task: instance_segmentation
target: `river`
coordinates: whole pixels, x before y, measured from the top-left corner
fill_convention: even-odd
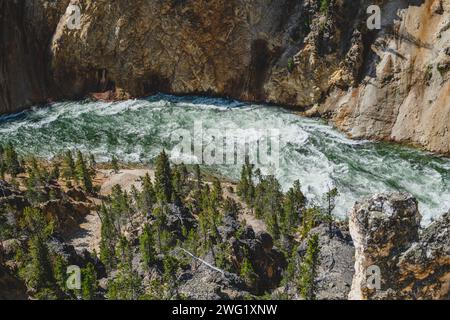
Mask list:
[[[133,100],[113,103],[86,101],[55,103],[10,116],[0,117],[0,144],[11,140],[21,154],[34,154],[48,159],[66,149],[77,149],[94,154],[98,161],[108,161],[114,155],[124,162],[148,163],[164,148],[170,153],[173,161],[192,163],[199,158],[199,154],[180,147],[179,133],[190,132],[195,151],[199,146],[212,145],[216,139],[236,135],[245,136],[235,141],[237,151],[246,145],[267,145],[267,141],[272,141],[269,155],[258,164],[264,174],[275,174],[285,191],[296,179],[301,181],[303,190],[314,203],[320,204],[323,193],[335,186],[340,192],[335,212],[339,216],[345,216],[354,203],[364,197],[378,192],[401,191],[409,192],[417,197],[425,225],[450,208],[450,159],[408,147],[385,143],[351,140],[322,120],[300,117],[293,112],[279,107],[248,104],[230,100],[198,97],[178,97],[159,95],[145,99]],[[215,151],[215,163],[210,163],[207,168],[231,179],[239,179],[241,165],[226,163],[217,160],[221,154]],[[279,136],[279,140],[269,140]]]

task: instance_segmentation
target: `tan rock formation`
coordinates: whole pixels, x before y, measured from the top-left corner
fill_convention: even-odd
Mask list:
[[[355,272],[349,299],[450,299],[450,242],[449,233],[450,211],[425,229],[420,231],[421,216],[418,211],[416,199],[406,194],[393,194],[389,195],[381,194],[356,204],[351,212],[349,224],[351,234],[355,247]],[[370,279],[370,270],[374,270],[379,280],[380,287],[376,288],[376,278]]]
[[[346,92],[336,89],[330,97],[322,110],[333,109],[333,119],[337,127],[349,133],[352,137],[390,140],[415,144],[435,152],[450,153],[450,4],[449,0],[426,0],[423,4],[393,11],[399,15],[390,21],[385,21],[384,29],[379,33],[370,48],[370,55],[367,73],[358,86],[352,87]],[[395,1],[390,1],[391,5],[386,5],[383,10],[395,9]]]

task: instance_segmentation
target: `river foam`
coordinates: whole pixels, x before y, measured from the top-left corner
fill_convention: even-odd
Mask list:
[[[251,132],[253,141],[262,139],[261,133],[272,128],[279,129],[284,143],[280,151],[280,161],[277,167],[261,165],[262,172],[275,174],[285,190],[297,179],[301,181],[304,192],[315,202],[320,204],[322,194],[335,185],[340,192],[336,210],[337,215],[344,216],[355,202],[376,192],[397,191],[407,191],[417,197],[426,223],[450,209],[450,159],[438,157],[428,153],[406,147],[390,144],[351,140],[321,120],[304,118],[282,108],[248,104],[229,100],[199,97],[178,97],[159,95],[150,98],[113,103],[85,101],[56,103],[12,116],[0,118],[0,142],[12,141],[21,153],[30,153],[49,158],[66,149],[77,149],[94,154],[98,161],[108,161],[114,154],[124,161],[148,163],[164,148],[170,151],[174,148],[173,133],[179,130],[192,130],[195,121],[201,122],[204,129],[215,129],[221,132],[238,128]],[[232,179],[239,179],[240,166],[219,164],[208,168]],[[173,157],[188,162],[196,158],[192,154],[178,151]]]

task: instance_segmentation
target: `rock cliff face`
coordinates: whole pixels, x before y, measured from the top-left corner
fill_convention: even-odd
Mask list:
[[[106,98],[117,99],[146,95],[159,91],[176,94],[208,94],[253,101],[277,103],[297,107],[308,115],[322,115],[330,117],[337,126],[354,137],[401,141],[416,144],[436,152],[450,153],[450,81],[450,0],[376,1],[381,7],[382,30],[367,30],[367,8],[374,1],[360,0],[299,1],[291,0],[269,1],[220,0],[202,1],[181,0],[159,1],[143,1],[70,0],[71,4],[78,5],[81,10],[80,29],[69,29],[70,12],[65,14],[69,1],[14,1],[0,0],[2,25],[0,55],[0,112],[10,112],[47,99],[76,98],[95,92]]]
[[[69,0],[48,1],[38,0],[27,1],[23,0],[16,1],[0,0],[0,114],[20,111],[26,107],[35,104],[45,102],[51,98],[58,98],[60,93],[52,87],[54,82],[51,75],[51,59],[49,47],[53,34],[59,22],[62,13],[66,8]]]
[[[358,84],[347,89],[333,88],[326,103],[319,108],[321,112],[332,112],[332,118],[338,127],[356,138],[370,138],[391,140],[411,143],[422,146],[432,151],[450,154],[450,0],[427,0],[422,3],[418,1],[387,1],[383,9],[382,30],[375,34],[367,34],[371,39],[370,43],[364,43],[364,61],[360,70],[360,78]],[[360,43],[354,45],[355,52],[359,52]],[[356,54],[356,61],[360,59]],[[404,5],[408,2],[409,6]]]
[[[350,215],[350,231],[355,247],[355,272],[349,299],[450,299],[450,241],[449,234],[450,212],[442,216],[440,220],[434,222],[424,230],[420,230],[420,224],[421,216],[417,208],[417,202],[412,196],[405,194],[398,194],[388,195],[380,194],[355,205]],[[376,278],[369,278],[374,275],[380,280],[380,286],[376,289]],[[376,274],[370,274],[372,269]],[[374,266],[379,269],[375,271]]]

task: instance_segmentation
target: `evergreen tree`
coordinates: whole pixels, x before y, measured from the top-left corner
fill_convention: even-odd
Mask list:
[[[253,287],[255,285],[257,278],[257,276],[255,272],[252,264],[248,258],[247,256],[248,254],[246,250],[244,250],[244,255],[243,260],[241,264],[240,270],[240,274],[241,276],[249,287]]]
[[[250,163],[249,159],[247,156],[245,159],[245,163],[242,167],[241,174],[241,178],[239,181],[237,188],[237,193],[248,205],[252,206],[254,201],[255,193],[255,187],[253,179],[253,173],[254,165]]]
[[[166,204],[162,204],[162,205],[155,208],[153,212],[155,219],[154,225],[154,229],[156,233],[156,238],[158,250],[159,254],[160,253],[164,252],[166,248],[168,243],[172,239],[169,239],[170,235],[166,232],[167,222],[167,217],[169,209]]]
[[[91,300],[95,299],[97,292],[98,288],[98,284],[97,277],[94,265],[92,263],[88,263],[86,267],[82,269],[81,273],[82,277],[81,290],[81,297],[85,300]]]
[[[35,293],[36,298],[49,299],[55,296],[56,283],[53,272],[53,267],[47,243],[48,238],[53,232],[53,222],[47,220],[43,213],[39,210],[34,208],[25,208],[21,219],[19,223],[23,233],[29,238],[28,243],[28,253],[23,252],[17,258],[19,262],[19,275],[24,279],[27,284]]]
[[[197,163],[194,167],[194,173],[196,184],[196,189],[198,190],[202,190],[203,186],[203,183],[202,176],[200,167]]]
[[[179,166],[174,166],[173,170],[172,171],[172,184],[173,186],[172,201],[176,204],[181,206],[184,192],[183,193],[184,183],[182,173]]]
[[[109,210],[112,220],[114,226],[117,231],[117,234],[122,234],[122,225],[129,221],[133,211],[130,205],[130,201],[127,192],[123,191],[120,185],[116,185],[112,188],[112,192],[110,197],[109,206]]]
[[[53,233],[54,227],[54,223],[52,220],[48,221],[44,214],[40,210],[35,208],[28,207],[24,209],[23,216],[19,222],[20,228],[21,226],[23,232],[29,237],[37,236],[38,237],[45,240]]]
[[[249,192],[250,184],[249,179],[248,181],[247,167],[245,164],[242,168],[241,173],[241,177],[237,187],[237,193],[241,198],[243,200],[246,202],[247,202]]]
[[[62,174],[66,181],[71,181],[69,180],[73,179],[77,182],[77,177],[75,171],[75,163],[72,154],[71,150],[67,150],[64,155],[63,160],[63,170]]]
[[[38,166],[37,161],[33,156],[30,160],[30,166],[27,168],[28,176],[25,181],[26,187],[26,194],[28,199],[32,204],[36,204],[42,202],[46,200],[44,196],[42,191],[45,186],[45,182],[43,178],[42,174]]]
[[[4,151],[4,162],[6,167],[6,171],[10,173],[12,177],[16,177],[21,171],[22,170],[18,157],[18,155],[15,149],[11,143],[8,143],[5,148]]]
[[[291,254],[289,258],[287,259],[288,263],[288,265],[285,271],[283,276],[282,283],[284,285],[288,285],[294,278],[297,272],[297,259],[298,253],[296,249],[294,249]]]
[[[101,218],[101,229],[100,252],[100,259],[103,263],[108,271],[112,269],[115,265],[115,248],[118,236],[114,224],[113,218],[105,205],[106,204],[102,204],[99,214]]]
[[[172,182],[172,176],[170,164],[169,159],[164,149],[156,159],[155,174],[155,185],[156,193],[158,200],[164,203],[171,203],[173,189]]]
[[[295,232],[295,230],[299,223],[300,223],[301,213],[305,206],[305,201],[306,199],[301,190],[301,186],[298,180],[294,182],[293,187],[289,189],[289,190],[285,196],[283,208],[283,214],[281,223],[282,227],[282,232],[286,235],[290,235]]]
[[[61,291],[64,292],[67,290],[66,285],[67,276],[66,273],[67,267],[67,263],[64,258],[60,255],[58,254],[55,258],[54,260],[53,271],[55,281]]]
[[[116,255],[120,258],[118,266],[118,271],[116,276],[113,280],[109,282],[107,294],[108,299],[117,300],[138,300],[143,293],[142,282],[137,272],[133,268],[132,263],[133,257],[129,241],[125,237],[121,237],[118,246]]]
[[[50,288],[55,281],[53,277],[52,266],[48,249],[45,239],[41,238],[37,234],[30,239],[29,244],[29,249],[30,263],[26,269],[26,275],[25,277],[29,286],[39,292],[41,289]]]
[[[148,172],[142,180],[142,189],[140,205],[141,210],[142,210],[147,213],[151,212],[156,202],[156,196],[152,182]]]
[[[95,168],[97,164],[96,159],[95,161],[95,157],[91,152],[89,155],[89,167],[93,169],[94,171],[95,169]]]
[[[5,176],[7,169],[5,164],[1,157],[1,154],[0,156],[0,179],[5,180]]]
[[[54,161],[51,173],[50,174],[50,180],[52,180],[57,181],[60,177],[60,163],[58,161]]]
[[[303,261],[300,267],[299,289],[301,296],[305,299],[314,300],[316,291],[316,281],[317,271],[319,263],[319,255],[320,249],[319,242],[319,238],[318,234],[315,234],[308,239],[308,244],[306,253]]]
[[[338,188],[334,188],[330,190],[325,194],[326,207],[325,212],[325,219],[327,223],[328,221],[329,232],[331,236],[332,234],[333,214],[336,204],[336,199],[339,195]]]
[[[224,203],[224,207],[223,209],[225,214],[229,215],[235,218],[237,218],[237,216],[239,212],[239,207],[237,203],[231,198],[227,198]]]
[[[195,214],[199,214],[201,210],[202,203],[203,183],[200,167],[197,163],[194,167],[194,180],[193,201],[193,211]]]
[[[139,240],[140,244],[140,251],[143,263],[145,269],[148,269],[149,265],[153,264],[155,262],[156,252],[154,247],[154,243],[149,224],[145,224],[144,228]]]
[[[119,162],[116,156],[114,155],[113,154],[111,161],[111,165],[114,173],[117,174],[120,172],[119,163]]]
[[[76,174],[78,178],[82,181],[83,185],[84,188],[86,192],[91,193],[93,192],[93,186],[90,173],[87,167],[81,151],[77,151],[77,159],[75,169],[76,167]]]
[[[164,269],[163,278],[168,287],[169,291],[169,297],[172,297],[175,293],[175,298],[178,298],[178,287],[179,285],[177,279],[177,273],[179,269],[180,265],[180,262],[175,257],[170,255],[166,255],[164,258],[163,263]]]
[[[223,202],[223,192],[220,181],[218,178],[214,178],[213,182],[213,186],[212,190],[211,195],[212,206],[217,207]]]
[[[310,230],[311,230],[316,226],[318,217],[320,216],[320,211],[318,208],[312,207],[314,208],[309,208],[305,210],[302,219],[301,223],[300,234],[303,239],[305,239],[308,237]]]
[[[282,215],[282,203],[283,195],[281,191],[281,187],[279,183],[275,177],[269,176],[265,181],[266,187],[265,194],[263,198],[263,215],[267,224],[269,231],[275,239],[279,239],[280,235],[280,228],[279,219]]]

